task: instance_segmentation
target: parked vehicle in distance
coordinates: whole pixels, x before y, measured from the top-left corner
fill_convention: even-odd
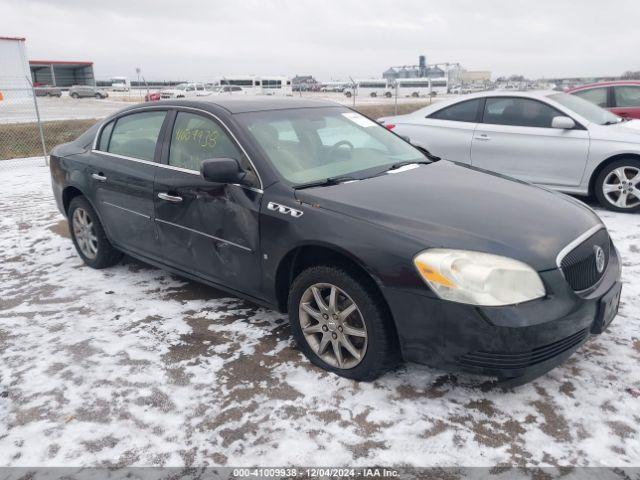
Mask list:
[[[393,90],[397,89],[398,95],[400,97],[417,97],[430,96],[432,92],[431,87],[431,82],[429,78],[400,78],[395,80],[391,88]]]
[[[151,102],[160,101],[161,99],[161,94],[158,90],[154,92],[148,92],[145,96],[145,102]]]
[[[212,86],[208,89],[212,96],[224,95],[243,95],[247,92],[241,87],[233,85],[220,85],[218,86]]]
[[[196,82],[188,82],[184,83],[181,83],[171,88],[161,90],[160,95],[161,99],[174,99],[189,98],[201,96],[206,96],[210,94],[206,89],[204,83]]]
[[[130,91],[130,83],[127,77],[113,77],[111,81],[111,90],[115,92],[126,92]]]
[[[579,195],[595,195],[603,206],[614,211],[627,212],[640,211],[640,120],[627,121],[577,96],[555,91],[523,92],[489,91],[435,104],[406,115],[382,118],[378,120],[398,134],[409,138],[413,144],[432,155],[448,160],[464,163],[564,192]]]
[[[371,381],[402,359],[497,377],[514,384],[535,378],[566,359],[592,335],[603,332],[616,314],[620,295],[621,261],[603,223],[592,210],[572,198],[452,162],[432,162],[417,149],[370,119],[336,103],[294,99],[208,99],[204,101],[176,101],[130,107],[98,123],[75,141],[55,147],[50,158],[53,190],[59,209],[67,216],[74,245],[84,262],[95,269],[115,265],[123,253],[288,314],[297,345],[315,365],[349,378]]]
[[[50,97],[56,97],[60,98],[62,95],[62,90],[58,87],[53,86],[49,85],[41,85],[34,88],[35,94],[36,96],[41,97],[45,96]]]
[[[640,81],[615,81],[613,82],[604,82],[585,85],[567,90],[566,92],[575,95],[610,111],[624,118],[631,118],[640,119]]]
[[[320,91],[324,93],[342,93],[347,85],[346,83],[342,82],[327,82],[322,85],[322,87],[320,87]]]
[[[349,98],[355,95],[369,97],[383,97],[388,91],[388,85],[385,79],[369,79],[367,80],[356,80],[354,84],[347,85],[343,90],[344,94]]]
[[[104,99],[108,97],[108,94],[105,90],[99,89],[93,86],[83,85],[76,85],[69,88],[69,96],[74,99],[83,98],[93,97],[99,99]]]
[[[244,93],[248,95],[290,96],[294,95],[290,78],[282,76],[250,76],[241,76],[225,77],[219,80],[219,85],[224,86],[232,86],[241,87]]]

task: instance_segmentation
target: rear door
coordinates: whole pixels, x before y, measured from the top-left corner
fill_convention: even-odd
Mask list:
[[[96,204],[110,239],[115,243],[138,254],[159,259],[159,251],[153,219],[154,215],[153,182],[160,153],[159,140],[167,114],[167,110],[150,110],[142,112],[126,114],[112,121],[102,129],[92,156],[92,163],[89,174],[96,187]]]
[[[472,165],[533,183],[551,186],[578,186],[582,178],[589,152],[589,136],[587,130],[578,125],[570,130],[551,128],[551,122],[554,116],[566,116],[566,114],[536,99],[517,97],[491,97],[486,99],[482,123],[478,124],[473,137],[471,153]]]
[[[601,87],[595,87],[577,91],[572,93],[574,95],[606,109],[611,107],[610,91],[610,87],[603,86]]]
[[[406,125],[399,125],[397,133],[408,137],[412,144],[426,149],[432,154],[444,159],[464,163],[471,164],[471,148],[473,133],[479,120],[482,110],[483,99],[474,99],[460,102],[437,111],[425,118]]]
[[[640,85],[619,85],[613,87],[613,97],[612,112],[623,117],[640,119]]]
[[[172,117],[172,127],[167,130],[163,151],[163,163],[167,166],[157,170],[154,195],[156,223],[162,250],[166,263],[224,286],[258,296],[261,285],[261,264],[259,254],[259,214],[262,195],[260,184],[246,155],[227,128],[211,115],[200,111],[178,110]],[[201,162],[207,158],[236,158],[255,180],[255,188],[207,182],[199,174]]]

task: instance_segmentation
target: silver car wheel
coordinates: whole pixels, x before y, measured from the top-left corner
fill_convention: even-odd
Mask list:
[[[349,295],[337,286],[326,283],[318,283],[307,288],[301,298],[299,306],[299,318],[301,329],[308,344],[315,353],[326,363],[336,368],[349,369],[359,365],[366,353],[368,336],[366,326],[359,308]]]
[[[638,168],[629,166],[622,166],[613,170],[606,176],[602,187],[604,196],[611,204],[619,208],[633,208],[640,205],[640,189],[638,185],[640,182],[640,171]]]
[[[84,255],[89,259],[93,259],[96,257],[98,250],[98,241],[92,220],[85,209],[81,208],[76,208],[73,214],[72,219],[73,233],[79,248]]]

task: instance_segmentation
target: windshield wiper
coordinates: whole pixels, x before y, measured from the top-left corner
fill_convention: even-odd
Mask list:
[[[311,182],[304,183],[296,185],[293,188],[297,190],[302,189],[314,187],[327,186],[336,185],[344,182],[351,181],[360,180],[356,178],[351,176],[336,176],[334,177],[330,177],[323,179]]]
[[[420,160],[418,161],[404,161],[395,163],[391,165],[388,169],[389,170],[393,170],[398,169],[405,166],[415,164],[429,164],[434,163],[430,161]]]

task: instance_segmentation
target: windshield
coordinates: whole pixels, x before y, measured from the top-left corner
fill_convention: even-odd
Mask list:
[[[549,98],[568,108],[589,121],[601,125],[606,125],[618,123],[624,120],[622,118],[600,107],[577,96],[564,93],[557,93],[549,96]]]
[[[187,83],[183,83],[175,86],[175,89],[178,90],[185,90],[188,85]]]
[[[333,177],[346,177],[362,178],[381,172],[399,162],[426,161],[421,152],[378,124],[359,114],[341,107],[263,111],[236,115],[238,119],[244,125],[278,171],[287,181],[295,185],[319,181]]]

